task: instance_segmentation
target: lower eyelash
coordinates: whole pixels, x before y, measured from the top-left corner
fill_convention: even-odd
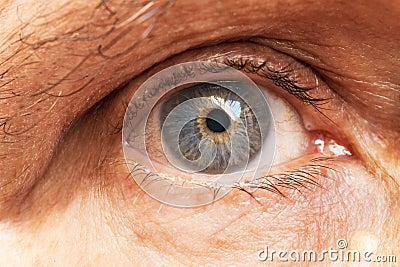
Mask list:
[[[309,163],[292,170],[270,175],[266,175],[255,179],[251,181],[238,182],[229,187],[230,188],[239,190],[245,192],[253,198],[256,199],[253,193],[259,189],[271,192],[279,195],[283,197],[288,197],[282,190],[287,189],[298,191],[302,194],[302,190],[310,190],[310,186],[315,186],[323,188],[317,179],[324,178],[328,178],[327,172],[329,171],[338,172],[339,171],[330,166],[334,158],[322,157],[318,157],[311,159]],[[156,172],[151,172],[144,166],[136,162],[126,163],[129,164],[133,167],[129,175],[145,175],[140,186],[145,186],[160,180],[169,181],[173,185],[185,185],[185,180],[164,176]],[[220,189],[228,185],[223,185],[214,183],[196,182],[190,182],[191,184],[208,188],[214,196],[217,196]]]
[[[334,159],[325,157],[316,157],[318,158],[311,159],[309,163],[292,170],[270,175],[268,175],[246,182],[236,183],[234,188],[244,192],[255,198],[253,192],[258,189],[266,190],[281,195],[283,198],[288,196],[280,190],[285,189],[285,188],[295,190],[302,193],[301,189],[306,190],[310,190],[309,185],[316,186],[322,188],[322,186],[318,181],[319,178],[328,178],[327,172],[330,171],[337,173],[339,171],[329,166]]]

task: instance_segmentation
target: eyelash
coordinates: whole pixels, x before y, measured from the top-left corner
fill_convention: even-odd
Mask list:
[[[318,179],[327,178],[326,173],[330,171],[337,174],[339,171],[328,165],[333,163],[335,159],[327,157],[318,157],[311,159],[309,163],[301,166],[293,170],[283,172],[271,175],[266,175],[250,181],[238,182],[229,188],[241,191],[247,194],[257,201],[257,199],[254,195],[254,191],[259,189],[275,193],[285,198],[289,196],[283,192],[283,189],[292,189],[302,194],[302,189],[310,190],[309,185],[323,188],[321,184],[317,182]],[[141,186],[145,183],[148,185],[153,182],[162,180],[171,182],[172,179],[160,176],[158,173],[148,171],[146,167],[136,162],[127,163],[124,159],[122,164],[131,164],[132,168],[129,175],[144,175]],[[198,183],[195,185],[205,187],[212,191],[214,196],[218,195],[218,191],[226,185]],[[180,182],[179,185],[183,185]]]
[[[323,104],[330,100],[329,98],[315,98],[309,94],[310,91],[318,88],[318,82],[316,82],[316,86],[312,87],[302,86],[297,81],[295,73],[295,69],[290,68],[290,64],[283,67],[277,70],[274,70],[267,67],[267,60],[259,61],[259,59],[255,59],[247,57],[228,57],[221,62],[233,68],[252,74],[255,74],[263,78],[266,78],[273,81],[275,85],[279,86],[290,94],[294,96],[303,103],[311,105],[318,110],[320,110]]]
[[[317,179],[329,177],[323,173],[330,171],[336,173],[339,171],[327,165],[335,159],[326,157],[317,157],[310,160],[310,163],[302,166],[296,169],[272,175],[268,175],[261,177],[249,182],[239,183],[235,184],[235,189],[241,190],[256,199],[250,189],[261,189],[276,193],[284,197],[288,197],[279,189],[289,188],[302,193],[300,188],[309,189],[308,185],[312,185],[322,187],[320,183],[317,182]]]

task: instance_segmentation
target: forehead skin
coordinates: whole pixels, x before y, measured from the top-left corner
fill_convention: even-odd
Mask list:
[[[0,35],[0,123],[2,127],[0,143],[0,166],[0,176],[2,211],[7,211],[11,208],[7,203],[23,197],[45,170],[61,138],[76,119],[95,103],[130,79],[158,62],[187,49],[228,40],[253,38],[294,56],[312,65],[327,76],[334,89],[360,110],[367,120],[376,122],[390,134],[389,129],[398,129],[400,70],[399,58],[400,44],[400,23],[398,19],[400,8],[396,1],[343,1],[319,1],[281,0],[268,1],[260,5],[259,1],[220,1],[191,1],[137,2],[131,1],[93,2],[79,1],[53,1],[48,3],[36,1],[9,1],[2,4],[0,18]]]

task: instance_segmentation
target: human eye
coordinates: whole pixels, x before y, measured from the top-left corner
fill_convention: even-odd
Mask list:
[[[136,91],[126,110],[123,133],[123,141],[126,163],[132,176],[140,187],[152,197],[164,203],[175,206],[194,207],[211,203],[230,193],[232,189],[245,192],[255,199],[257,195],[256,189],[285,197],[294,195],[292,191],[307,195],[307,191],[314,190],[320,186],[320,180],[331,178],[339,172],[338,160],[349,160],[352,155],[330,114],[342,108],[337,98],[309,67],[286,55],[256,44],[233,43],[228,45],[219,45],[215,51],[204,49],[196,52],[202,55],[203,62],[187,62],[168,67],[152,76]],[[254,85],[253,80],[260,84],[261,91]],[[188,55],[182,55],[187,59],[192,55]]]

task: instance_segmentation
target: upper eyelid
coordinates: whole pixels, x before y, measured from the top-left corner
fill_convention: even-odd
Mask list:
[[[302,65],[295,67],[291,63],[282,67],[275,69],[266,63],[272,63],[253,56],[251,57],[243,56],[245,57],[237,56],[235,57],[224,56],[217,58],[212,58],[213,61],[226,64],[231,67],[271,80],[274,84],[293,96],[303,103],[311,106],[327,120],[334,125],[336,124],[324,111],[325,107],[323,106],[331,100],[331,96],[314,96],[313,91],[319,91],[319,83],[315,73],[312,82],[309,77],[303,80],[298,78],[298,73],[304,71],[308,74],[312,72],[310,68]],[[311,82],[315,84],[313,85],[301,85],[302,82]]]
[[[202,55],[201,47],[199,55],[193,56],[189,55],[188,58],[201,61],[209,61],[224,64],[234,68],[251,74],[255,74],[273,81],[277,85],[303,102],[317,107],[330,99],[329,97],[312,96],[311,90],[317,91],[319,84],[314,72],[309,67],[302,64],[295,59],[281,53],[275,50],[252,43],[242,43],[238,43],[239,47],[249,46],[266,49],[267,57],[264,57],[244,51],[241,53],[240,49],[237,49],[237,54],[234,48],[231,52],[222,53],[217,44],[214,53],[212,47],[207,48],[212,51]],[[155,91],[159,90],[165,85],[161,83],[173,84],[179,82],[179,78],[184,78],[191,73],[178,73],[178,77],[172,77],[167,81],[163,80],[158,84],[154,85]],[[172,57],[172,62],[176,58],[187,54],[183,51],[180,55]],[[234,43],[227,43],[228,47],[237,45]],[[269,56],[273,60],[268,60]],[[166,62],[170,61],[167,58]],[[184,62],[185,60],[178,60]],[[166,67],[169,65],[160,67]]]
[[[327,120],[331,124],[335,124],[326,113],[326,111],[337,105],[328,103],[335,94],[332,90],[326,90],[326,86],[321,86],[322,83],[312,69],[298,60],[271,48],[250,42],[240,41],[242,42],[231,42],[185,51],[166,60],[154,68],[148,69],[141,78],[137,77],[129,81],[127,86],[129,91],[127,99],[131,98],[140,84],[138,81],[146,78],[161,70],[179,62],[196,61],[210,61],[225,64],[236,69],[252,74],[252,72],[265,79],[269,79],[278,87],[297,98],[301,102],[311,106]],[[165,85],[164,83],[174,83],[175,77],[171,77],[169,81],[163,80],[160,84],[155,84],[149,91],[150,97],[155,94]],[[141,101],[146,103],[147,95],[143,95]],[[178,75],[186,76],[190,74],[182,73]],[[124,102],[124,106],[127,107],[127,102]],[[257,73],[253,72],[255,69]]]

